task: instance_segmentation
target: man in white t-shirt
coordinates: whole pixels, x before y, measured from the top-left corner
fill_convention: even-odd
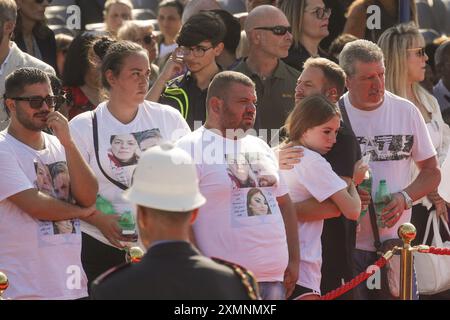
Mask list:
[[[440,173],[435,151],[430,138],[424,121],[419,111],[412,103],[385,90],[385,70],[382,51],[376,44],[365,40],[357,40],[346,45],[341,53],[339,58],[341,66],[347,74],[346,85],[349,91],[342,98],[352,127],[359,143],[363,155],[370,154],[370,166],[373,175],[372,192],[372,200],[381,180],[386,180],[392,199],[385,207],[382,214],[382,222],[386,226],[378,229],[381,242],[393,238],[398,238],[397,231],[401,224],[410,221],[412,203],[437,188],[440,180]],[[373,231],[370,220],[370,215],[366,214],[361,219],[360,223],[361,227],[356,236],[356,248],[354,254],[356,273],[362,272],[377,259]],[[380,290],[369,290],[364,282],[358,288],[357,293],[360,299],[376,298],[372,294],[380,293]],[[411,169],[414,162],[421,171],[415,180],[411,181]],[[385,288],[381,288],[381,292],[387,292]],[[386,300],[389,296],[381,296]]]
[[[85,218],[94,213],[95,198],[98,187],[97,181],[76,147],[69,132],[67,120],[58,112],[53,111],[58,99],[52,95],[50,80],[44,72],[34,68],[22,68],[14,72],[7,77],[5,85],[5,107],[12,120],[6,130],[0,132],[0,221],[0,268],[9,278],[10,286],[6,292],[6,298],[17,299],[79,299],[87,296],[87,280],[81,265],[81,238],[79,218]],[[58,192],[63,184],[70,188],[70,192]],[[54,136],[44,133],[46,127],[54,132]]]
[[[254,136],[247,134],[254,124],[256,112],[256,96],[254,84],[248,76],[232,71],[226,71],[216,75],[212,81],[208,90],[207,103],[208,117],[204,126],[180,139],[178,145],[192,155],[197,166],[201,191],[207,199],[207,204],[200,209],[198,221],[193,225],[193,234],[199,248],[205,255],[217,257],[239,264],[253,272],[258,282],[263,299],[283,299],[291,294],[298,276],[299,246],[296,219],[286,185],[280,177],[276,160],[272,150],[265,142]]]
[[[4,86],[6,77],[14,71],[23,67],[35,67],[53,75],[56,73],[51,66],[19,49],[15,42],[11,40],[16,25],[17,11],[18,11],[16,2],[13,0],[0,0],[0,107],[0,131],[6,128],[8,124],[8,117],[3,107],[3,102]]]

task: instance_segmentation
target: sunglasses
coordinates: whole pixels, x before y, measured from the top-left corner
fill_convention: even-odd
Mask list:
[[[320,7],[310,12],[314,14],[315,14],[317,19],[321,20],[325,18],[326,16],[327,18],[331,15],[332,9],[327,7],[323,8],[320,8]]]
[[[253,29],[260,30],[267,30],[272,31],[273,34],[281,36],[286,34],[288,32],[292,33],[292,28],[289,26],[274,26],[272,27],[256,27]]]
[[[14,97],[8,98],[17,101],[27,101],[32,109],[40,109],[42,106],[44,101],[50,109],[60,105],[61,101],[65,97],[57,96],[51,96],[49,95],[44,98],[39,96],[25,97]]]
[[[45,0],[36,0],[34,1],[38,4],[42,4]],[[47,0],[48,4],[51,4],[52,2],[52,0]]]
[[[416,56],[419,57],[424,57],[426,55],[425,48],[423,47],[421,48],[417,48],[407,49],[407,51],[414,51],[416,52]]]
[[[149,45],[155,42],[156,36],[155,36],[152,34],[148,34],[143,37],[143,42],[148,45]]]

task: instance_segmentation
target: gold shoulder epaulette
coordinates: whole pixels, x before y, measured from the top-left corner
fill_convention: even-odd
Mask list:
[[[122,270],[132,265],[131,263],[123,263],[108,270],[103,273],[94,280],[93,285],[97,285],[100,284],[106,279],[117,272]]]
[[[256,280],[252,272],[244,267],[232,262],[231,262],[215,257],[210,258],[217,263],[224,265],[232,269],[236,275],[240,278],[242,283],[246,289],[246,290],[251,300],[260,300],[258,285]]]

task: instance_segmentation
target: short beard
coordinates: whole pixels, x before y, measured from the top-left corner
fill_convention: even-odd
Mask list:
[[[21,109],[16,107],[16,116],[17,120],[22,126],[31,131],[35,131],[37,132],[41,131],[46,128],[46,124],[45,124],[41,127],[36,126],[32,121],[33,120],[29,119]]]

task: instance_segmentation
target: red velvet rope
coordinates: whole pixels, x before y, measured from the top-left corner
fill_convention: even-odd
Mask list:
[[[439,255],[450,255],[450,248],[439,248],[431,246],[430,245],[428,252],[429,253]]]
[[[347,282],[340,287],[320,297],[320,300],[333,300],[347,292],[351,290],[370,277],[375,271],[368,273],[364,271],[354,278],[348,282]],[[427,253],[439,255],[450,255],[450,248],[440,248],[431,246],[426,250],[421,253]],[[384,257],[382,257],[374,263],[380,268],[384,267],[387,261]]]
[[[347,282],[340,287],[320,297],[320,300],[333,300],[354,288],[367,279],[373,274],[375,273],[375,269],[372,273],[362,272],[357,276],[348,282]],[[381,257],[380,259],[375,262],[375,265],[379,267],[380,269],[384,267],[387,261],[384,257]]]

